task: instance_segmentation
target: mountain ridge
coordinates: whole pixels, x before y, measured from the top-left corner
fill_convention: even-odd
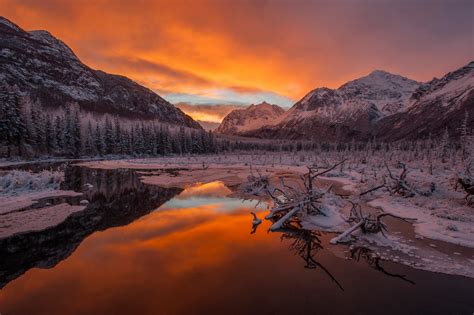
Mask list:
[[[467,111],[469,117],[474,117],[473,75],[474,61],[467,65],[448,73],[440,79],[435,78],[427,83],[422,83],[382,70],[374,70],[368,75],[348,82],[335,89],[325,87],[313,89],[297,102],[278,120],[271,125],[264,126],[251,132],[246,133],[246,136],[259,138],[298,139],[333,141],[367,140],[375,137],[388,141],[406,139],[423,138],[444,133],[443,125],[448,126],[449,132],[455,136],[459,135],[455,122]],[[449,89],[455,89],[449,85],[459,85],[460,101],[456,105]],[[437,108],[435,117],[430,111],[430,107]],[[432,117],[430,122],[425,121],[427,116]],[[403,132],[402,126],[411,132]]]
[[[149,89],[124,76],[110,74],[100,70],[95,70],[85,65],[65,43],[47,31],[42,30],[26,31],[4,17],[0,17],[0,40],[2,44],[0,50],[0,80],[5,81],[10,85],[17,85],[21,92],[27,93],[33,100],[39,100],[43,106],[52,108],[64,106],[68,103],[78,103],[81,109],[100,114],[111,114],[126,118],[134,119],[155,120],[164,123],[198,129],[203,128],[190,117]]]
[[[253,130],[261,127],[269,123],[271,123],[285,112],[284,109],[277,105],[270,104],[266,102],[263,102],[258,104],[253,104],[243,109],[238,109],[234,110],[227,115],[216,130],[216,133],[231,135],[243,135]]]

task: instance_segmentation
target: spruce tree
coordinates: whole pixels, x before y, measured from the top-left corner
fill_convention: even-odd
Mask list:
[[[0,140],[6,143],[7,147],[7,156],[11,157],[11,146],[16,146],[18,151],[18,155],[22,156],[22,152],[21,148],[26,137],[27,131],[21,112],[20,91],[15,87],[10,87],[4,83],[1,88],[0,99],[1,108],[0,119]]]

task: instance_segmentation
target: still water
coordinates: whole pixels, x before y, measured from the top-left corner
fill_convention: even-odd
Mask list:
[[[90,203],[84,211],[74,214],[61,224],[46,230],[0,240],[0,311],[2,315],[27,314],[324,314],[472,314],[474,310],[474,279],[431,273],[372,258],[369,251],[363,248],[354,250],[354,259],[344,259],[352,254],[343,245],[332,251],[326,249],[332,235],[302,230],[296,226],[280,232],[268,233],[269,222],[265,221],[253,232],[251,210],[263,217],[266,213],[265,205],[228,197],[231,190],[220,182],[192,186],[188,190],[143,185],[135,172],[127,170],[100,171],[68,166],[64,188],[80,191],[85,183],[92,183],[95,187],[85,194]]]

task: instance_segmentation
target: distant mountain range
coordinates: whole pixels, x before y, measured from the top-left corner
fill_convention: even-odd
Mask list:
[[[267,125],[271,124],[282,115],[286,112],[284,109],[276,105],[272,105],[265,102],[255,105],[251,104],[248,108],[234,110],[225,117],[222,122],[216,130],[217,133],[231,135],[244,135],[255,130]]]
[[[155,120],[159,122],[199,129],[202,127],[191,118],[152,91],[123,76],[109,74],[102,71],[92,69],[81,62],[67,45],[46,31],[25,31],[7,19],[0,17],[0,81],[5,81],[10,85],[17,85],[20,91],[28,94],[33,101],[37,100],[46,108],[53,108],[75,102],[85,111],[102,114],[107,113],[131,119]]]
[[[471,129],[474,124],[474,61],[467,65],[446,75],[440,79],[434,79],[427,83],[421,83],[404,77],[379,70],[374,71],[367,76],[349,82],[336,89],[318,88],[310,92],[290,108],[287,112],[275,114],[262,111],[259,117],[241,110],[230,113],[223,121],[217,132],[259,138],[282,139],[302,139],[318,141],[337,141],[366,140],[374,137],[384,141],[392,141],[404,139],[422,139],[430,136],[440,136],[447,129],[451,136],[459,136],[459,126],[467,111],[470,118],[468,123]]]

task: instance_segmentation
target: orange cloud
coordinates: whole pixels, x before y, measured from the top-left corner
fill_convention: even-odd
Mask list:
[[[320,86],[337,87],[348,80],[364,75],[377,68],[401,74],[423,81],[439,76],[468,62],[474,53],[474,43],[472,39],[472,2],[463,0],[452,3],[434,2],[426,9],[425,1],[362,3],[350,1],[257,1],[180,0],[176,1],[159,0],[151,1],[79,0],[75,1],[47,0],[0,0],[0,6],[4,15],[26,29],[46,29],[66,42],[87,65],[110,72],[123,74],[157,91],[207,97],[221,96],[221,90],[230,90],[238,94],[257,95],[259,91],[269,91],[297,100],[309,91]],[[224,94],[229,100],[236,95]]]
[[[225,104],[201,104],[193,105],[185,103],[178,103],[175,105],[188,115],[192,117],[193,119],[202,121],[213,122],[217,123],[221,122],[224,117],[232,111],[236,109],[241,109],[245,107],[241,105]]]

